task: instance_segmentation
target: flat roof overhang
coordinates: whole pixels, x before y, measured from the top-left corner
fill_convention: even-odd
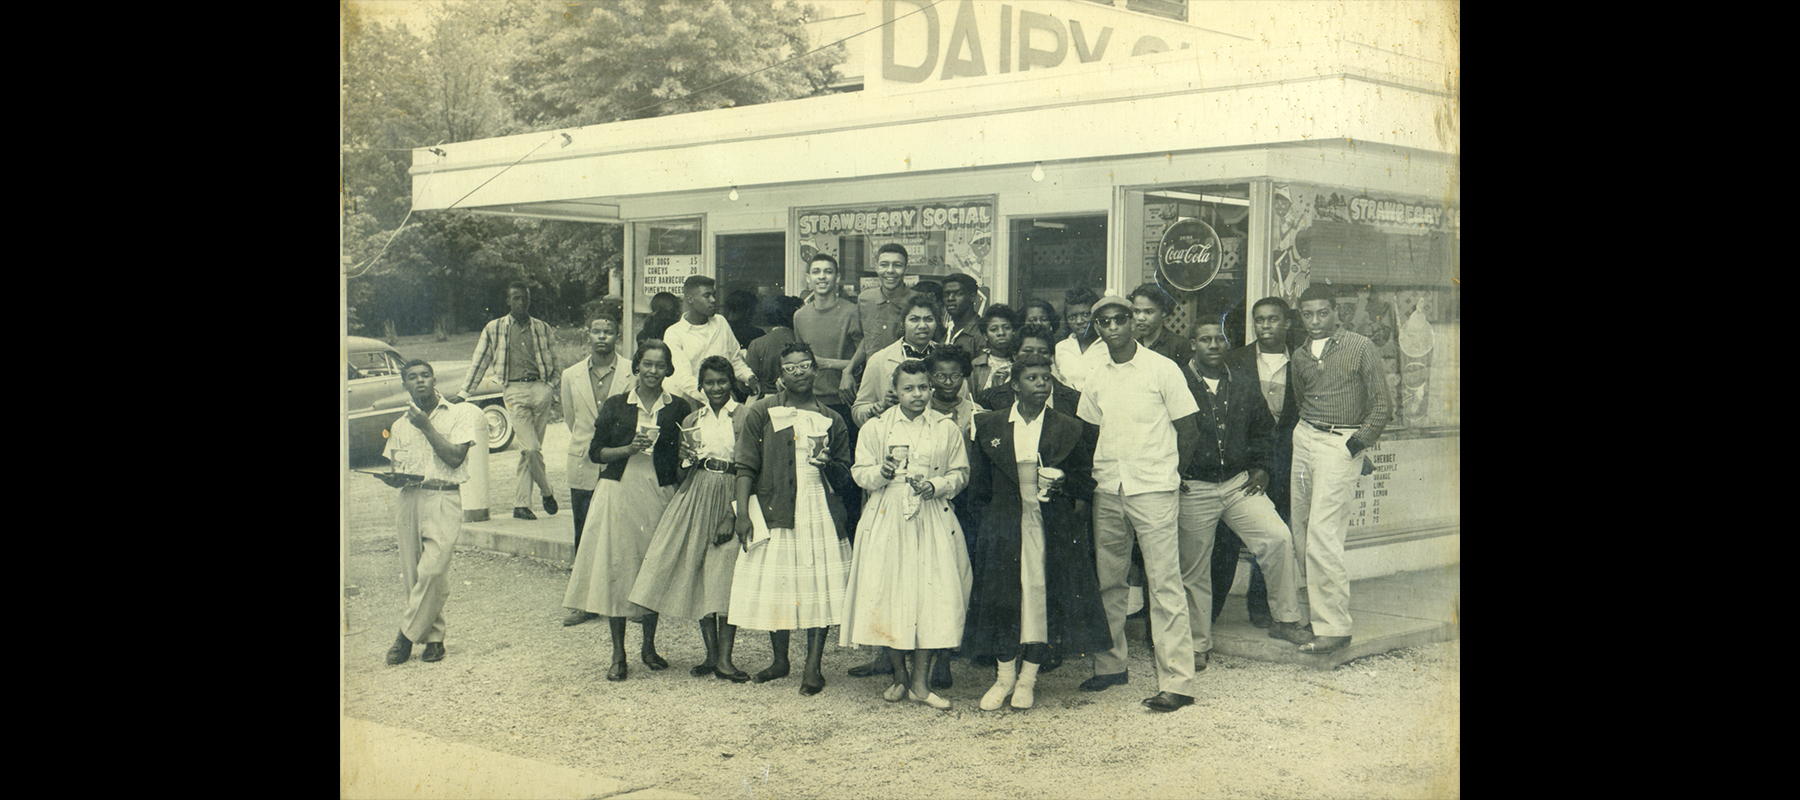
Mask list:
[[[855,180],[1011,165],[1335,142],[1455,157],[1460,148],[1459,99],[1449,89],[1456,77],[1443,65],[1339,40],[1300,48],[1233,48],[1215,53],[1179,51],[1141,56],[1123,65],[1042,70],[896,91],[852,93],[441,145],[442,156],[421,148],[413,155],[414,210],[454,208],[480,213],[601,222],[620,222],[621,205],[637,197],[826,181]]]

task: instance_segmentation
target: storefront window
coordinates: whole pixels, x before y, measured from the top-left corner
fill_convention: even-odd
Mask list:
[[[1106,280],[1106,256],[1107,216],[1103,213],[1088,215],[1023,218],[1013,218],[1010,223],[1011,298],[1004,301],[1018,309],[1033,300],[1046,300],[1061,313],[1063,309],[1065,292],[1076,287],[1086,287],[1098,294],[1104,293]]]
[[[814,254],[825,253],[837,258],[846,278],[859,291],[876,285],[875,252],[884,244],[899,243],[908,250],[907,283],[933,279],[955,272],[974,275],[985,292],[994,280],[993,237],[998,219],[993,195],[900,203],[796,209],[792,212],[802,265],[809,263]]]
[[[703,273],[703,217],[692,217],[680,219],[632,222],[632,256],[636,265],[629,318],[625,320],[628,330],[637,331],[651,312],[652,298],[659,293],[668,292],[680,298],[683,283],[689,276]]]
[[[782,266],[785,256],[785,233],[765,233],[722,235],[716,237],[716,276],[722,313],[726,313],[734,307],[727,301],[739,292],[746,292],[756,298],[756,303],[748,324],[766,328],[773,298],[785,294],[785,271]]]
[[[1366,195],[1341,188],[1279,183],[1274,186],[1272,217],[1274,221],[1273,278],[1292,302],[1308,286],[1324,282],[1340,288],[1337,303],[1339,325],[1370,338],[1381,351],[1397,411],[1389,430],[1419,432],[1460,425],[1460,283],[1460,209],[1437,203]]]
[[[1172,331],[1188,336],[1196,319],[1222,319],[1235,344],[1245,329],[1246,309],[1246,247],[1249,224],[1249,183],[1221,185],[1200,185],[1144,192],[1142,208],[1142,257],[1140,282],[1157,283],[1177,299],[1177,309],[1167,323]],[[1172,225],[1189,218],[1201,221],[1217,236],[1219,249],[1217,274],[1202,286],[1193,288],[1200,281],[1192,276],[1171,274],[1162,264],[1164,235]],[[1134,283],[1122,288],[1127,292],[1138,284]]]

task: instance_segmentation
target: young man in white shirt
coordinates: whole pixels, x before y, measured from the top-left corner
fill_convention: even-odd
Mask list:
[[[1143,702],[1150,709],[1166,713],[1193,704],[1197,688],[1192,635],[1178,549],[1178,479],[1196,444],[1198,407],[1177,364],[1134,341],[1132,303],[1119,296],[1106,296],[1094,305],[1095,323],[1108,349],[1105,361],[1095,367],[1079,404],[1078,417],[1100,427],[1093,465],[1097,486],[1093,507],[1096,562],[1100,589],[1114,648],[1095,656],[1095,675],[1082,684],[1083,690],[1096,691],[1127,682],[1125,622],[1128,596],[1127,576],[1134,538],[1143,551],[1159,692]]]
[[[715,280],[709,277],[696,275],[688,277],[683,286],[684,315],[664,331],[663,340],[669,344],[675,361],[672,374],[665,382],[665,389],[688,398],[694,405],[705,401],[698,384],[698,364],[708,356],[717,355],[725,357],[732,366],[736,377],[753,395],[758,393],[758,382],[755,374],[742,357],[743,349],[727,321],[716,312],[718,305]]]

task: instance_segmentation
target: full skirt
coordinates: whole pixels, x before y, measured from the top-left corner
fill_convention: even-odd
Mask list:
[[[885,646],[900,650],[956,648],[962,639],[966,610],[973,579],[963,532],[947,500],[937,499],[920,502],[916,516],[907,520],[909,485],[898,481],[875,491],[860,520],[848,589],[849,605],[840,633],[840,645]]]
[[[735,539],[718,546],[712,544],[716,530],[732,503],[736,476],[696,468],[687,476],[659,520],[629,599],[632,603],[682,619],[694,619],[729,610],[733,573],[739,550]]]
[[[659,520],[674,493],[674,487],[658,486],[651,453],[647,451],[631,456],[620,480],[598,479],[562,606],[610,617],[641,617],[649,610],[630,602],[631,595]]]
[[[846,582],[851,560],[851,544],[839,537],[817,469],[809,467],[798,470],[794,528],[770,528],[770,536],[736,557],[728,617],[736,627],[770,631],[822,628],[841,623],[845,607]],[[760,520],[758,500],[753,495],[750,506]]]

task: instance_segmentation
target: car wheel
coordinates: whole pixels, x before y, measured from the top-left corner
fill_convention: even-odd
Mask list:
[[[495,452],[505,449],[510,443],[513,437],[513,431],[508,417],[502,404],[497,403],[483,407],[482,411],[488,425],[489,435],[489,452]]]

